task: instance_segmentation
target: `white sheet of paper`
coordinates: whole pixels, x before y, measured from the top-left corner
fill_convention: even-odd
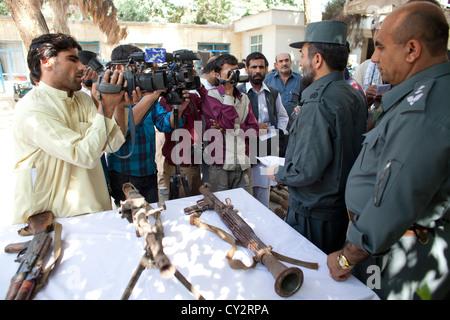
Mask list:
[[[391,87],[391,85],[389,84],[385,84],[383,85],[379,85],[377,86],[377,90],[376,94],[379,95],[379,94],[383,94],[388,91]]]
[[[276,164],[283,165],[284,165],[285,161],[285,158],[283,158],[275,156],[268,156],[264,157],[256,157],[261,163],[268,167],[269,167]]]
[[[260,140],[263,141],[264,141],[277,135],[277,132],[274,126],[270,126],[268,129],[268,130],[267,134],[261,135],[259,137]]]

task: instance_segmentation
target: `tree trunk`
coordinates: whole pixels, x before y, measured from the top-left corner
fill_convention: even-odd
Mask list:
[[[53,19],[53,23],[52,32],[59,33],[70,34],[70,31],[67,24],[67,10],[69,6],[70,2],[70,0],[48,0],[49,3],[52,10]]]
[[[50,31],[41,10],[42,5],[45,0],[5,0],[5,3],[16,25],[27,51],[33,39],[38,36],[44,34],[49,33]],[[89,14],[93,19],[94,23],[98,25],[99,29],[106,35],[108,44],[116,44],[127,37],[127,28],[121,28],[116,17],[117,10],[111,0],[73,0],[74,4],[78,5],[85,16]],[[59,32],[71,34],[67,24],[67,9],[71,0],[48,0],[52,9],[54,26],[52,32]]]
[[[303,0],[305,16],[305,25],[310,24],[308,23],[320,21],[322,20],[321,3],[320,1],[314,0]]]
[[[26,50],[28,50],[33,39],[38,36],[43,34],[50,33],[44,17],[41,11],[41,2],[38,0],[5,0],[5,3],[16,25]]]
[[[117,10],[113,4],[112,0],[74,0],[73,3],[78,6],[81,10],[84,16],[90,15],[92,18],[94,23],[98,25],[99,29],[107,36],[107,43],[113,45],[119,43],[123,39],[127,37],[127,28],[121,28],[117,20],[116,13],[117,15]]]

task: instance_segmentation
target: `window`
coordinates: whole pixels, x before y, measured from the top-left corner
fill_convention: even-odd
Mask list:
[[[262,52],[263,36],[264,35],[254,35],[256,36],[251,36],[250,47],[250,51],[253,52]]]
[[[5,81],[9,82],[20,81],[26,81],[28,76],[28,71],[26,62],[22,46],[22,42],[16,41],[0,41],[0,91],[3,92],[6,90]]]
[[[215,56],[219,55],[223,53],[229,53],[230,51],[230,46],[229,44],[219,43],[199,43],[198,46],[198,51],[206,51],[210,52],[211,56]]]
[[[101,60],[100,47],[99,42],[88,42],[78,41],[78,42],[82,48],[82,50],[90,51],[96,53],[98,58]]]
[[[22,42],[10,41],[12,42],[0,42],[0,60],[2,73],[3,77],[2,80],[10,81],[17,80],[26,80],[27,74],[27,67],[22,47]]]

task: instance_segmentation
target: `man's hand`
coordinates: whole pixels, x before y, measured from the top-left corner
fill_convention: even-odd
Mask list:
[[[115,108],[119,106],[123,107],[123,103],[125,91],[121,91],[115,94],[111,94],[101,93],[101,97],[103,108],[102,107],[97,99],[98,92],[97,89],[97,83],[94,83],[92,90],[92,97],[96,103],[98,109],[98,113],[104,115],[105,117],[112,118]],[[111,71],[107,70],[103,77],[102,82],[120,85],[123,83],[124,76],[122,72],[115,70],[111,76]]]
[[[268,176],[272,181],[277,182],[274,176],[275,169],[281,165],[277,164],[267,168],[266,171],[266,172]]]
[[[377,95],[377,90],[378,86],[376,85],[371,85],[371,86],[367,88],[365,93],[369,108],[374,102],[378,101],[380,103],[382,95]]]
[[[234,90],[234,84],[233,84],[230,82],[226,82],[222,84],[225,90],[225,94],[231,96],[233,96]],[[224,80],[230,81],[232,79],[233,75],[233,73],[231,73],[228,78]]]
[[[190,101],[190,96],[188,91],[187,90],[183,90],[183,96],[184,100],[178,108],[178,114],[179,116],[180,117],[188,105]],[[170,121],[172,128],[175,128],[174,115],[173,111],[170,116]],[[179,117],[178,121],[181,119]]]
[[[184,111],[190,102],[190,95],[188,91],[187,90],[183,90],[183,96],[184,100],[180,106],[179,109],[179,114],[181,115]]]
[[[342,269],[339,264],[338,262],[338,258],[341,253],[341,251],[337,251],[328,255],[327,260],[327,265],[329,269],[330,273],[330,276],[335,280],[340,282],[345,281],[350,277],[351,273],[351,269]]]
[[[221,125],[214,119],[210,119],[210,120],[212,124],[211,128],[216,129],[223,133],[224,131],[223,127],[221,127]]]
[[[258,123],[259,130],[259,134],[260,136],[264,135],[268,133],[268,129],[270,126],[268,124],[264,123]]]
[[[370,256],[366,251],[357,245],[347,241],[341,251],[337,251],[332,253],[328,255],[327,260],[327,265],[330,271],[330,275],[334,280],[339,281],[345,281],[350,277],[351,273],[351,269],[342,269],[338,262],[338,258],[341,253],[345,256],[349,264],[354,265],[366,259]]]
[[[93,70],[92,68],[88,67],[86,70],[84,75],[82,79],[82,85],[86,87],[87,89],[92,90],[92,80],[97,79],[98,77],[98,73]],[[91,80],[91,84],[90,86],[85,84],[84,82],[88,80]]]

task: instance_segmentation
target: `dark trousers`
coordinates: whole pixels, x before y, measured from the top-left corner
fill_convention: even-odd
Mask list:
[[[325,253],[328,254],[340,250],[343,246],[346,240],[346,236],[349,223],[348,215],[345,207],[339,208],[307,208],[303,207],[295,201],[290,201],[286,218],[286,222]]]
[[[150,204],[158,202],[158,195],[157,176],[156,174],[142,177],[126,175],[120,173],[113,170],[109,171],[109,175],[111,191],[111,195],[114,199],[116,206],[119,207],[120,205],[120,201],[126,200],[125,194],[123,192],[122,188],[124,183],[130,182],[138,190],[141,195],[145,198],[146,202]]]

